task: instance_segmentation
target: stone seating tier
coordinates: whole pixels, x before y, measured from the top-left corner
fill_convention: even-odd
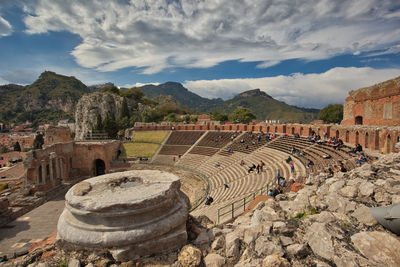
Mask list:
[[[239,134],[240,133],[231,132],[209,131],[200,141],[197,145],[199,146],[210,147],[221,148],[225,146],[230,142],[232,141],[232,136],[236,136],[236,138]]]
[[[159,152],[159,154],[164,155],[183,155],[188,149],[189,151],[190,146],[182,145],[164,145]]]
[[[218,148],[206,147],[198,146],[196,146],[192,148],[189,153],[192,154],[196,154],[208,156],[211,156],[218,152],[219,150]]]
[[[166,145],[192,145],[206,132],[202,131],[172,131],[167,141],[166,140]]]

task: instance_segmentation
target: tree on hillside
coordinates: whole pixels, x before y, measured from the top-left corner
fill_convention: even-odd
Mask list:
[[[118,125],[115,119],[115,117],[113,113],[111,115],[107,115],[107,116],[103,122],[104,127],[104,131],[107,133],[109,138],[116,138],[119,128],[118,130]]]
[[[42,147],[44,143],[44,139],[42,134],[40,133],[36,135],[34,140],[33,145],[34,149],[42,149]]]
[[[319,120],[323,120],[326,123],[339,123],[342,121],[343,117],[343,105],[341,104],[330,104],[324,108],[319,112],[318,117]]]
[[[121,91],[121,96],[125,96],[125,97],[133,99],[138,102],[142,100],[142,99],[145,95],[143,91],[139,88],[134,87],[129,89]]]
[[[237,107],[229,116],[229,120],[233,122],[249,123],[250,122],[254,119],[256,118],[256,117],[249,108]]]
[[[229,120],[227,119],[229,119],[227,114],[225,113],[221,113],[217,110],[214,110],[212,114],[211,115],[212,120],[216,121],[220,121],[224,122]]]
[[[123,98],[122,107],[121,105],[120,119],[122,119],[126,117],[127,118],[129,118],[129,109],[127,103],[126,98]]]
[[[14,151],[21,151],[21,147],[18,141],[14,144]]]
[[[113,85],[109,85],[104,87],[100,89],[99,88],[99,92],[111,93],[114,94],[118,95],[120,94],[120,90],[115,86]]]

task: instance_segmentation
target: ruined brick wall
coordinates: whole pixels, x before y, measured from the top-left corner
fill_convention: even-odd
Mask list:
[[[53,126],[49,126],[45,131],[44,140],[44,145],[46,146],[50,146],[57,143],[67,143],[72,141],[70,129],[67,127],[58,126],[58,127]]]
[[[344,104],[344,113],[342,125],[357,125],[355,124],[371,125],[400,126],[400,77],[380,83],[375,85],[350,92],[349,95]]]
[[[99,160],[104,163],[104,173],[108,172],[113,161],[117,159],[118,153],[120,146],[120,141],[100,141],[98,142],[80,142],[58,143],[44,148],[40,150],[34,150],[27,153],[24,163],[25,173],[25,185],[31,187],[35,191],[46,191],[58,185],[62,181],[66,181],[77,178],[87,178],[95,175],[96,161]]]

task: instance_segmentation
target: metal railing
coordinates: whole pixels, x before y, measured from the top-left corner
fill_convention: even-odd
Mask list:
[[[263,187],[253,192],[241,199],[235,201],[225,206],[218,209],[217,220],[217,224],[219,224],[221,218],[229,214],[230,214],[229,219],[233,219],[244,212],[249,204],[256,198],[256,196],[262,195],[266,195],[266,194],[272,186],[272,182],[270,182],[270,183]]]

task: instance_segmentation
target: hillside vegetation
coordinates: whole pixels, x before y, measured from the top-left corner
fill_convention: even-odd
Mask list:
[[[91,91],[80,81],[73,77],[69,77],[57,74],[53,72],[47,71],[42,73],[38,79],[30,85],[26,86],[14,85],[15,84],[5,85],[0,87],[0,92],[2,96],[0,99],[0,120],[5,121],[10,121],[20,123],[28,120],[33,122],[34,125],[44,121],[49,122],[67,118],[71,119],[77,102],[83,94]]]

